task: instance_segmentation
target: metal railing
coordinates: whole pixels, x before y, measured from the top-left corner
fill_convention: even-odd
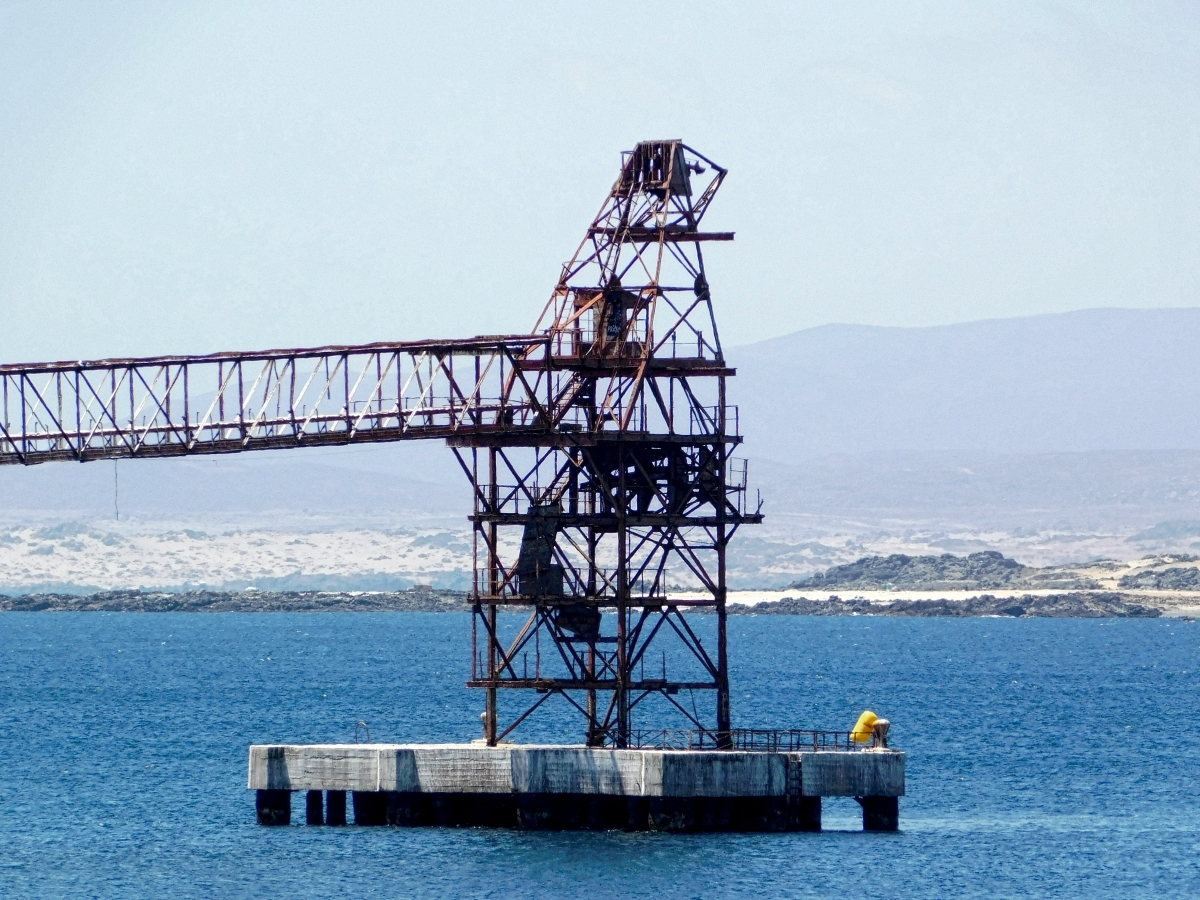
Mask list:
[[[217,453],[306,446],[546,430],[543,393],[549,374],[541,369],[549,340],[537,334],[434,342],[426,341],[93,361],[0,365],[0,465]]]
[[[768,752],[833,751],[861,751],[876,746],[875,740],[859,743],[851,740],[849,731],[803,730],[735,729],[727,732],[676,729],[672,730],[635,730],[631,735],[630,746],[635,749],[698,750],[722,750]]]

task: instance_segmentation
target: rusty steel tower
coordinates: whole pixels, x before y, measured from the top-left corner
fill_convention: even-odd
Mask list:
[[[588,745],[629,745],[634,711],[650,697],[661,697],[694,728],[713,733],[717,744],[731,730],[726,633],[726,557],[729,541],[741,524],[761,521],[760,511],[746,507],[746,465],[730,453],[740,441],[736,409],[727,403],[726,382],[734,373],[724,359],[704,263],[703,243],[732,240],[733,233],[701,231],[704,216],[727,172],[682,141],[645,141],[623,155],[620,173],[557,284],[534,331],[545,340],[526,349],[505,384],[544,401],[508,424],[528,432],[475,433],[449,438],[474,486],[475,616],[472,686],[486,690],[485,736],[494,745],[551,696],[564,696],[585,718]],[[708,606],[717,615],[716,647],[705,647],[681,610]],[[506,721],[501,721],[500,692],[517,689],[542,693]],[[515,637],[505,641],[498,627],[498,612],[511,607],[528,615]],[[654,649],[668,638],[676,643],[676,677]],[[674,599],[679,583],[691,583],[700,599]],[[713,693],[702,714],[695,701],[696,691]]]
[[[655,708],[681,716],[713,746],[728,746],[731,731],[726,634],[726,553],[739,526],[762,521],[760,509],[747,507],[746,463],[731,456],[740,439],[736,408],[727,403],[726,380],[735,374],[724,359],[701,249],[706,242],[732,240],[733,233],[702,231],[701,223],[727,171],[678,140],[644,142],[623,154],[619,175],[562,274],[532,333],[467,339],[0,366],[0,465],[190,455],[434,438],[447,440],[471,482],[473,496],[474,570],[471,686],[485,691],[484,733],[488,744],[497,744],[551,697],[562,697],[585,717],[588,745],[625,747],[637,739],[633,721]],[[682,611],[691,608],[715,612],[716,647],[705,645]],[[501,696],[526,699],[502,710]],[[515,628],[504,610],[524,615]]]

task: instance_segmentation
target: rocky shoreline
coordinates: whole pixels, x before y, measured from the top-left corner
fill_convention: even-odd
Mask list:
[[[443,590],[410,590],[398,592],[197,592],[177,593],[132,591],[105,591],[89,595],[37,594],[14,597],[0,596],[0,611],[51,612],[336,612],[466,612],[472,608],[467,592]],[[813,599],[801,596],[750,604],[729,603],[729,615],[801,615],[814,616],[867,615],[921,617],[978,617],[993,616],[1071,618],[1157,618],[1163,613],[1145,597],[1105,591],[1074,591],[1059,594],[998,597],[990,594],[961,598],[870,600],[861,597]],[[697,608],[695,613],[710,613],[711,609]]]
[[[1018,597],[998,597],[988,594],[960,599],[944,598],[912,600],[872,601],[860,597],[845,599],[835,596],[824,599],[811,599],[804,597],[788,597],[775,601],[766,601],[751,605],[730,605],[730,614],[835,616],[840,615],[863,615],[925,617],[989,617],[994,616],[1056,618],[1157,618],[1163,614],[1161,609],[1136,600],[1144,600],[1113,592],[1076,592],[1042,595],[1025,594]]]
[[[468,611],[471,607],[466,592],[443,590],[410,590],[395,592],[334,592],[206,591],[178,593],[127,590],[101,592],[88,595],[36,594],[14,597],[0,596],[0,611],[44,611],[53,612],[76,611],[103,612],[378,612],[383,611],[428,612]]]

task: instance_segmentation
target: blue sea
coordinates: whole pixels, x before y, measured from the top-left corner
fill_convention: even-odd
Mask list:
[[[357,720],[370,723],[375,741],[467,740],[477,736],[482,697],[463,686],[469,669],[469,617],[464,614],[183,614],[3,613],[0,624],[0,897],[18,897],[432,897],[680,897],[1200,897],[1200,624],[1173,620],[932,619],[745,617],[731,618],[730,643],[735,725],[846,728],[867,707],[892,720],[892,743],[907,751],[908,789],[897,834],[862,833],[858,806],[850,799],[825,800],[823,834],[713,834],[547,833],[452,829],[257,827],[246,781],[247,745],[256,742],[352,741]],[[522,739],[578,739],[579,724],[564,704],[530,720]]]

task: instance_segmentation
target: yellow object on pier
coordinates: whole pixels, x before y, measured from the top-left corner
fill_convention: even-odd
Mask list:
[[[861,714],[850,734],[850,739],[861,744],[870,741],[874,732],[874,725],[880,719],[874,712],[867,710]]]

